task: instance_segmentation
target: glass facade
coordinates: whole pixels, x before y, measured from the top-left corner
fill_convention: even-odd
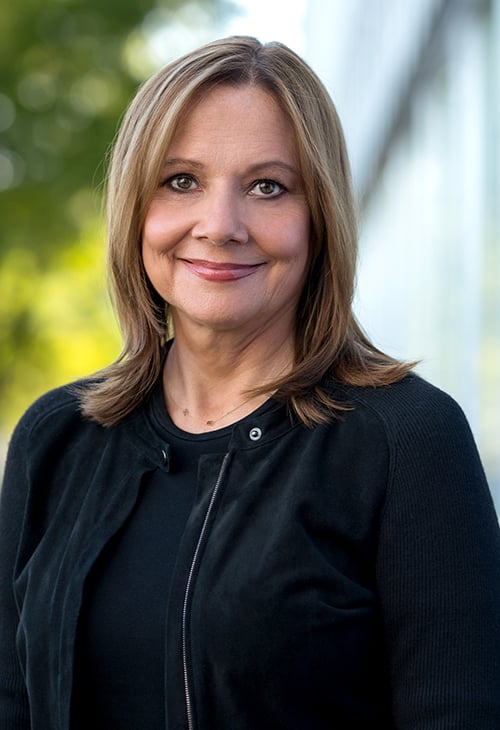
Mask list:
[[[413,26],[416,35],[405,51],[400,45],[400,36],[408,33],[408,25],[399,13],[404,29],[384,15],[393,1],[376,2],[379,13],[364,14],[362,32],[364,40],[356,62],[356,91],[348,96],[349,79],[339,76],[348,66],[345,61],[332,71],[329,83],[345,126],[349,147],[356,145],[356,136],[349,134],[349,122],[364,110],[364,135],[374,130],[374,143],[363,142],[366,153],[353,153],[355,181],[361,204],[361,254],[356,308],[362,324],[379,346],[400,358],[421,361],[416,371],[454,396],[465,410],[477,440],[499,513],[500,507],[500,0],[485,2],[404,3],[406,8],[419,4],[421,14]],[[394,38],[391,63],[378,58],[375,50],[382,35],[390,45],[389,29]],[[357,35],[351,7],[350,40],[344,43],[344,54],[355,53]],[[372,126],[363,92],[363,68],[372,98]],[[391,64],[400,64],[398,79],[388,69]],[[356,124],[358,138],[362,125]]]

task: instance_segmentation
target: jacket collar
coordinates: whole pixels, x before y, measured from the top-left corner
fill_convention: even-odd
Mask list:
[[[155,398],[162,398],[161,381],[159,381],[145,401],[118,426],[123,428],[132,448],[139,450],[141,454],[153,467],[162,466],[168,469],[168,455],[169,449],[168,434],[159,417],[154,402]],[[229,445],[230,449],[242,449],[246,450],[258,448],[281,437],[290,431],[300,426],[297,418],[289,413],[286,404],[274,400],[270,408],[250,414],[234,424]]]

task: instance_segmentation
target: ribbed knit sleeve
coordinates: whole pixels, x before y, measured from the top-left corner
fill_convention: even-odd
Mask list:
[[[16,633],[19,621],[13,590],[13,575],[18,543],[22,525],[27,489],[26,465],[27,457],[25,445],[28,428],[26,421],[22,421],[18,427],[10,445],[4,476],[4,481],[0,496],[0,729],[5,730],[27,730],[31,729],[28,700],[24,680],[16,649]]]
[[[381,411],[391,453],[389,485],[379,536],[377,575],[393,694],[393,711],[397,729],[410,730],[496,730],[500,729],[500,543],[498,523],[474,441],[462,412],[452,399],[415,379],[398,391],[398,404]],[[414,384],[418,385],[419,398],[415,399]]]

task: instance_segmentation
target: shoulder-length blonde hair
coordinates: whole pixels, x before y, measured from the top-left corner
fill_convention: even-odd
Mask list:
[[[276,397],[283,399],[307,426],[327,420],[343,407],[332,398],[328,380],[357,385],[384,385],[399,379],[412,367],[394,360],[377,350],[364,335],[352,312],[357,252],[357,227],[349,164],[341,124],[327,90],[306,63],[292,51],[278,42],[262,44],[254,38],[236,36],[212,42],[165,66],[142,85],[126,113],[113,150],[108,180],[108,258],[110,286],[125,344],[118,360],[100,372],[98,380],[79,389],[83,413],[104,425],[113,425],[122,419],[147,396],[160,375],[162,345],[173,333],[167,305],[150,285],[141,257],[141,235],[148,207],[157,188],[163,164],[178,122],[193,100],[216,84],[257,85],[271,93],[291,122],[296,136],[300,167],[311,216],[311,254],[307,278],[297,311],[295,361],[288,375],[272,383],[264,383],[255,393],[278,389]]]

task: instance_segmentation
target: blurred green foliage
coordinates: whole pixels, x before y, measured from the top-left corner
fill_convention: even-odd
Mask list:
[[[105,175],[105,156],[116,132],[119,120],[138,83],[168,58],[212,37],[217,23],[232,8],[222,0],[23,0],[4,4],[0,16],[0,340],[0,432],[7,432],[30,401],[47,388],[97,369],[112,360],[120,350],[119,338],[104,288],[104,235],[101,212],[101,192]]]

